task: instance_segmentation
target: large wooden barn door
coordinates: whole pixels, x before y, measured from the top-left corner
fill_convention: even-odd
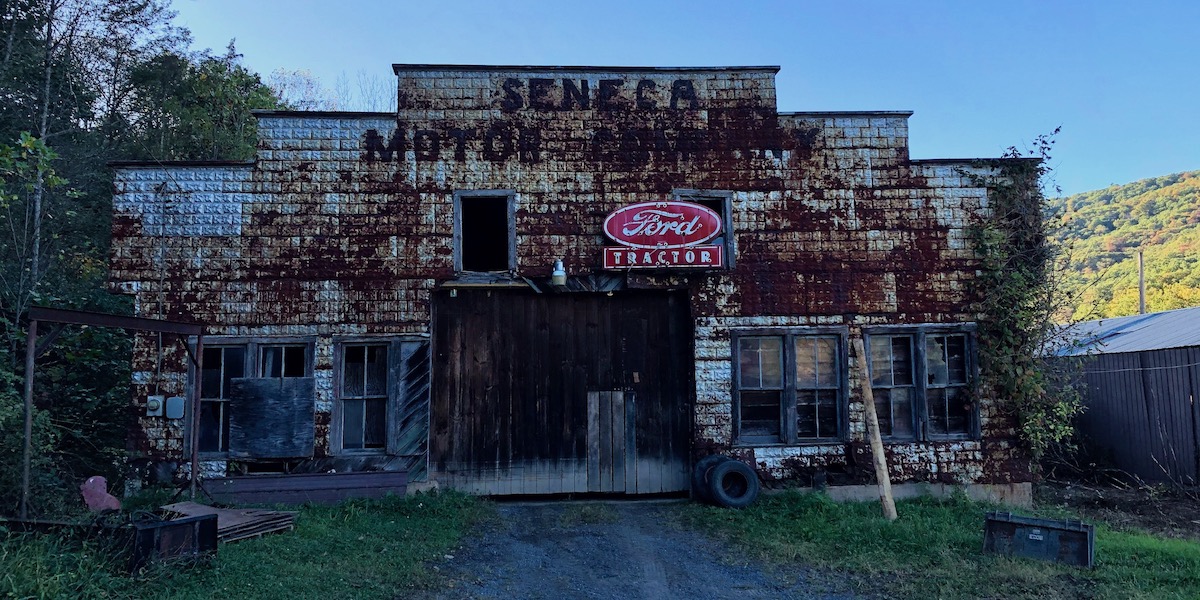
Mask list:
[[[547,294],[493,290],[459,290],[434,296],[434,382],[431,411],[430,458],[431,477],[448,486],[488,494],[616,493],[639,494],[687,490],[687,459],[690,440],[692,373],[692,334],[685,295],[669,293],[626,293],[613,295]]]

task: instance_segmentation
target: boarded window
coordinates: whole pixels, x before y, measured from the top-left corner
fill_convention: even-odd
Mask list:
[[[918,329],[910,333],[873,334],[869,336],[871,381],[882,435],[896,440],[935,439],[963,439],[973,434],[975,420],[971,386],[974,360],[972,342],[967,334],[958,332],[928,331]]]
[[[745,443],[789,443],[834,440],[841,438],[844,391],[844,370],[842,366],[842,336],[835,334],[810,334],[798,332],[773,335],[739,335],[735,337],[737,372],[735,383],[738,417],[738,440]]]
[[[312,377],[312,343],[293,339],[275,341],[269,338],[223,338],[217,342],[204,348],[201,376],[201,404],[199,418],[194,421],[199,429],[199,451],[207,453],[231,453],[241,457],[264,458],[271,456],[254,454],[254,450],[239,449],[233,440],[236,429],[248,439],[257,436],[256,431],[270,432],[270,427],[261,423],[253,408],[259,401],[254,399],[251,388],[244,388],[239,398],[234,395],[234,379],[303,379]],[[314,408],[315,394],[311,385],[293,384],[284,395],[307,394],[304,398],[290,396],[286,409],[296,412],[285,420],[311,421]],[[283,410],[284,404],[279,404],[271,410]],[[246,406],[234,407],[239,401]]]
[[[350,344],[343,347],[340,399],[341,403],[342,448],[351,450],[382,449],[386,448],[387,412],[389,395],[388,358],[388,344]]]
[[[277,377],[273,378],[241,378],[231,380],[229,455],[235,458],[277,459],[286,458],[307,458],[313,456],[315,432],[315,380],[311,377]]]
[[[457,251],[460,271],[473,272],[504,272],[514,269],[515,235],[512,207],[513,196],[509,195],[480,195],[470,194],[456,196],[456,219],[458,223]]]

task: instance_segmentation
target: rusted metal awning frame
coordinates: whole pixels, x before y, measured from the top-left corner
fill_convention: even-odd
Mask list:
[[[113,314],[39,307],[31,307],[28,312],[29,323],[26,344],[24,393],[24,437],[21,499],[19,513],[21,519],[27,518],[30,481],[30,471],[32,447],[32,427],[34,368],[36,358],[55,340],[65,325],[74,324],[179,335],[198,375],[193,378],[191,413],[193,422],[199,413],[200,390],[203,349],[203,335],[204,325],[192,323],[117,315]],[[189,474],[191,498],[195,497],[198,472],[198,428],[194,422],[188,431],[191,466]],[[42,321],[55,323],[39,348],[37,341],[38,324]],[[194,354],[190,347],[186,336],[196,336],[196,345]]]

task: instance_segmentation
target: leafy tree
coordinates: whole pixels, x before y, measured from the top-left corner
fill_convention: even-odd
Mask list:
[[[130,156],[139,159],[170,160],[232,160],[252,158],[255,150],[255,121],[250,111],[254,109],[276,109],[285,107],[274,91],[238,62],[240,57],[231,41],[225,56],[202,55],[191,57],[175,52],[165,52],[144,60],[132,72],[136,98],[131,103],[129,130],[131,137]]]
[[[105,164],[111,160],[244,159],[253,156],[255,133],[250,109],[282,107],[276,95],[240,63],[232,45],[223,57],[191,52],[188,31],[173,25],[168,0],[0,0],[0,295],[0,455],[20,457],[25,313],[31,304],[120,313],[131,311],[126,298],[106,293],[107,257],[111,228],[111,174]],[[68,327],[37,363],[35,407],[35,493],[42,513],[78,504],[77,487],[80,478],[99,473],[119,483],[125,436],[132,414],[128,396],[130,339],[121,331]],[[0,461],[0,512],[9,512],[19,491],[19,460]]]

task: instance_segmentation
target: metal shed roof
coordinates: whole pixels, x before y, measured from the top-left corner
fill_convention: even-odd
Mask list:
[[[1053,353],[1058,356],[1072,356],[1101,353],[1121,353],[1195,346],[1200,346],[1200,306],[1160,312],[1082,322],[1070,328],[1067,336],[1076,343],[1061,346]]]

